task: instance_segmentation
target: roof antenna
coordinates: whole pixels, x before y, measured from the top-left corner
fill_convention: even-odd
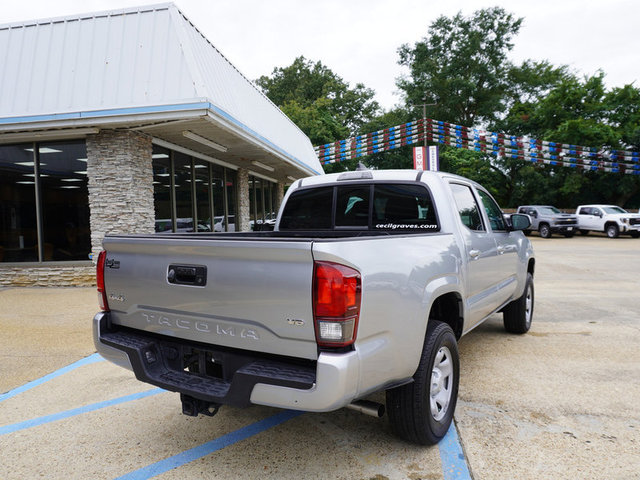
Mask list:
[[[369,170],[362,162],[358,162],[358,164],[355,170],[356,171],[362,171]]]

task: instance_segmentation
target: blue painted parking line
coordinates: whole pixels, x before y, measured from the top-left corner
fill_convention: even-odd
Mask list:
[[[0,435],[3,435],[30,428],[57,421],[82,414],[105,408],[124,403],[144,398],[161,393],[166,391],[157,387],[154,389],[109,400],[92,404],[77,408],[13,424],[0,427]]]
[[[471,480],[471,476],[465,458],[454,423],[452,422],[448,431],[444,438],[438,443],[441,460],[444,480]]]
[[[116,480],[145,480],[174,469],[241,441],[258,434],[268,429],[281,424],[304,413],[305,412],[287,410],[242,428],[196,447],[192,448],[181,453],[157,462],[117,478]]]
[[[96,353],[91,355],[69,365],[35,380],[0,395],[0,402],[4,401],[26,391],[27,391],[55,378],[71,371],[81,366],[83,366],[105,360],[101,356]]]

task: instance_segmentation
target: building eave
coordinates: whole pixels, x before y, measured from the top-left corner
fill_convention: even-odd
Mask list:
[[[154,105],[111,108],[107,109],[9,117],[0,118],[0,144],[14,143],[19,139],[27,139],[31,132],[33,139],[60,138],[62,131],[68,132],[70,138],[92,133],[86,129],[96,129],[115,128],[140,130],[152,136],[193,149],[194,144],[181,137],[186,128],[197,126],[199,132],[215,141],[222,131],[245,144],[247,148],[237,148],[221,159],[242,167],[250,168],[251,161],[259,160],[279,170],[279,176],[281,180],[292,175],[298,177],[322,174],[303,160],[293,156],[207,99],[164,105]]]

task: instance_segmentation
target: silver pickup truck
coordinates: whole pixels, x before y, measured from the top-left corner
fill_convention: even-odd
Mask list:
[[[212,234],[197,233],[106,236],[98,262],[98,290],[102,308],[92,321],[96,350],[107,359],[134,371],[137,379],[181,394],[183,414],[214,414],[221,405],[247,406],[255,404],[322,413],[348,406],[367,413],[383,414],[384,406],[364,399],[374,392],[386,390],[386,406],[393,430],[403,439],[424,445],[438,442],[448,430],[456,404],[459,376],[457,340],[491,315],[501,310],[507,332],[524,333],[529,330],[533,314],[535,261],[531,244],[520,230],[530,227],[527,215],[504,215],[487,191],[470,180],[446,173],[366,170],[299,179],[287,191],[273,231]]]

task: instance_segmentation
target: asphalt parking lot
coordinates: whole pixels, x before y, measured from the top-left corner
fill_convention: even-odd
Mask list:
[[[51,478],[133,479],[158,478],[282,479],[295,478],[379,480],[390,479],[640,479],[640,307],[639,302],[640,240],[624,237],[613,239],[592,235],[585,237],[543,239],[532,237],[537,256],[535,309],[532,330],[523,337],[505,334],[499,314],[460,340],[461,378],[455,427],[439,446],[426,448],[409,445],[393,437],[385,419],[379,420],[346,410],[323,414],[292,412],[260,407],[246,409],[222,408],[217,416],[193,418],[181,415],[178,396],[137,382],[130,372],[102,361],[94,352],[89,325],[98,305],[94,288],[0,289],[0,479]]]

